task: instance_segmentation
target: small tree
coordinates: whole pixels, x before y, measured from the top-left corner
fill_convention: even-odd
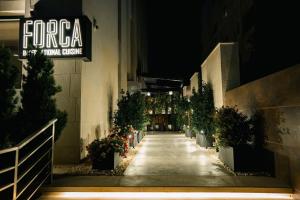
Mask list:
[[[212,139],[212,136],[215,130],[215,126],[214,119],[215,110],[213,96],[213,92],[210,84],[208,84],[202,83],[200,90],[197,92],[193,91],[193,95],[191,98],[191,107],[193,111],[192,114],[192,127],[194,128],[201,133],[205,135],[207,139]]]
[[[54,99],[55,94],[61,91],[60,87],[56,85],[53,74],[54,72],[53,68],[54,66],[51,60],[44,55],[39,49],[35,54],[31,53],[27,56],[28,62],[26,67],[27,75],[23,77],[23,91],[21,92],[22,102],[22,107],[19,113],[22,124],[23,129],[20,133],[27,134],[31,134],[35,131],[40,128],[51,119],[56,118],[59,120],[56,124],[55,139],[57,140],[59,136],[66,124],[67,118],[67,114],[57,109],[56,102],[55,97]],[[23,137],[28,135],[21,135],[22,139]]]
[[[121,99],[118,102],[118,109],[115,113],[114,118],[114,122],[115,126],[121,129],[121,133],[126,134],[127,134],[128,128],[131,125],[134,129],[139,130],[141,130],[144,126],[145,120],[146,122],[145,105],[145,100],[143,95],[139,92],[138,92],[131,94],[128,91],[126,94],[122,95]]]
[[[7,142],[8,137],[12,134],[12,127],[14,127],[12,123],[14,117],[17,100],[16,96],[15,87],[17,81],[18,71],[17,67],[13,65],[11,60],[12,56],[10,50],[6,48],[0,48],[0,148],[5,146]]]
[[[189,121],[190,103],[189,104],[188,99],[185,97],[181,97],[179,96],[174,98],[174,111],[176,118],[176,126],[181,130],[183,130],[184,125],[189,125]]]

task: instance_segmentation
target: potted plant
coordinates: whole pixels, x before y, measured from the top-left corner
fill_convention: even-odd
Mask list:
[[[120,131],[120,135],[126,135],[129,137],[134,138],[133,141],[133,146],[137,145],[137,140],[138,136],[137,131],[142,130],[145,125],[146,120],[147,121],[145,105],[145,99],[143,95],[139,92],[134,93],[132,94],[128,92],[125,94],[123,93],[122,97],[118,102],[118,110],[115,112],[114,117],[114,124]]]
[[[189,125],[185,125],[184,128],[185,136],[187,137],[191,137],[191,129]]]
[[[213,92],[210,84],[202,83],[199,92],[193,91],[193,95],[191,98],[192,117],[191,120],[192,126],[195,131],[196,135],[196,142],[202,147],[212,147],[213,145],[213,138],[212,136],[215,130],[215,126],[214,119],[215,110],[213,96]]]
[[[112,135],[108,137],[103,139],[97,139],[87,146],[88,156],[92,163],[92,167],[93,169],[104,170],[110,170],[115,168],[119,163],[121,159],[120,160],[120,155],[123,155],[124,151],[124,142],[122,138],[120,136],[116,135]]]
[[[242,113],[238,111],[237,107],[223,107],[217,110],[216,118],[217,130],[215,136],[216,142],[218,146],[219,150],[219,159],[232,170],[236,172],[248,172],[261,171],[261,162],[263,162],[263,156],[260,149],[256,148],[253,142],[254,140],[254,131],[253,120]]]

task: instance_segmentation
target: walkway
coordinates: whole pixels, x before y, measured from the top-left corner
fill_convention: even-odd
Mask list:
[[[147,175],[174,176],[224,176],[231,174],[218,162],[217,155],[214,150],[209,150],[203,149],[196,145],[194,140],[187,138],[182,134],[169,133],[167,134],[163,132],[157,132],[157,134],[147,135],[144,139],[142,147],[131,164],[130,164],[125,172],[125,175],[130,176],[143,176]]]
[[[244,199],[290,199],[291,190],[288,185],[274,178],[268,177],[242,176],[231,176],[219,163],[215,152],[211,150],[202,149],[195,144],[195,141],[178,134],[162,134],[148,135],[144,138],[139,151],[132,163],[127,168],[125,176],[76,176],[56,177],[52,185],[43,188],[42,200],[65,200],[76,199],[105,200],[112,199],[116,200],[131,199],[158,199],[162,200],[197,199]]]

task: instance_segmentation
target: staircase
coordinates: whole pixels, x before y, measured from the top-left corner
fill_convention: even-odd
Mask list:
[[[186,200],[194,200],[199,199],[204,200],[208,199],[225,200],[232,200],[230,199],[239,200],[282,200],[293,199],[292,196],[293,191],[289,188],[274,188],[252,187],[48,187],[44,189],[43,187],[41,200],[97,200],[137,200]]]

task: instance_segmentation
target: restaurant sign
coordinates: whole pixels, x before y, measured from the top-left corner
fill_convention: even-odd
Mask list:
[[[85,16],[80,17],[64,18],[52,18],[44,19],[32,18],[24,18],[20,20],[20,33],[19,56],[21,58],[26,58],[29,52],[35,53],[39,48],[46,56],[54,58],[73,58],[80,57],[87,61],[91,61],[91,23],[89,19]]]

